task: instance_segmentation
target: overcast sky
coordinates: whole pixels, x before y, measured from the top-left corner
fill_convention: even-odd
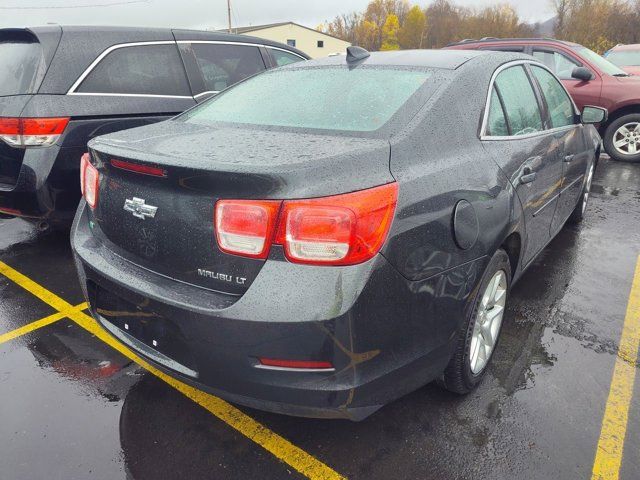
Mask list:
[[[227,17],[226,0],[0,0],[0,26],[20,26],[46,24],[50,22],[64,24],[84,24],[154,26],[165,26],[189,28],[226,28]],[[234,27],[286,21],[294,21],[314,28],[325,20],[330,20],[338,14],[363,10],[370,0],[232,0],[232,20]],[[531,22],[545,20],[553,15],[547,0],[510,0],[511,4],[516,7],[522,18]],[[456,0],[459,5],[479,7],[496,3],[491,0]],[[417,4],[423,5],[430,2],[423,0]]]

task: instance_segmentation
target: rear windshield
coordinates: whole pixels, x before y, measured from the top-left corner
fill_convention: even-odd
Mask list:
[[[636,50],[630,50],[612,51],[607,54],[606,59],[618,66],[640,66],[640,49]]]
[[[254,125],[276,126],[359,132],[369,132],[377,130],[387,123],[393,116],[426,81],[430,76],[430,72],[414,70],[372,68],[323,67],[319,68],[293,68],[279,69],[261,74],[243,82],[185,114],[182,119],[188,123],[209,124],[215,122],[227,122]]]
[[[42,48],[39,43],[35,42],[10,40],[4,40],[0,39],[0,96],[14,95],[35,93],[38,89],[39,71],[42,66],[43,60]]]
[[[585,47],[580,46],[578,47],[574,47],[574,50],[584,57],[589,61],[596,65],[600,70],[606,74],[614,76],[628,76],[625,72],[609,61],[595,52]]]

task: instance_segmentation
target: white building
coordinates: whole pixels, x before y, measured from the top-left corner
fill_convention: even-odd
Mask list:
[[[233,28],[232,33],[245,34],[275,41],[290,45],[304,52],[313,58],[317,58],[327,56],[334,53],[344,53],[347,47],[351,45],[349,42],[316,30],[291,22],[273,23],[272,24]]]

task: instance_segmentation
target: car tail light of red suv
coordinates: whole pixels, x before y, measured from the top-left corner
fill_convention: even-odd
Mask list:
[[[221,200],[217,202],[215,212],[216,235],[221,250],[228,253],[257,258],[267,258],[271,243],[283,246],[288,260],[294,263],[321,265],[351,265],[361,263],[373,257],[380,249],[385,241],[395,212],[398,191],[397,182],[351,193],[310,199],[277,201]]]

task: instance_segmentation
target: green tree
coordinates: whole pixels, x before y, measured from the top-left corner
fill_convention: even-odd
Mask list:
[[[387,50],[399,50],[400,46],[398,40],[398,32],[400,27],[398,18],[395,14],[391,14],[386,17],[386,19],[382,28],[382,44],[380,50],[384,51]]]
[[[398,32],[398,41],[401,49],[411,49],[422,48],[427,22],[426,15],[420,7],[416,5],[411,8],[407,14],[404,23]]]

